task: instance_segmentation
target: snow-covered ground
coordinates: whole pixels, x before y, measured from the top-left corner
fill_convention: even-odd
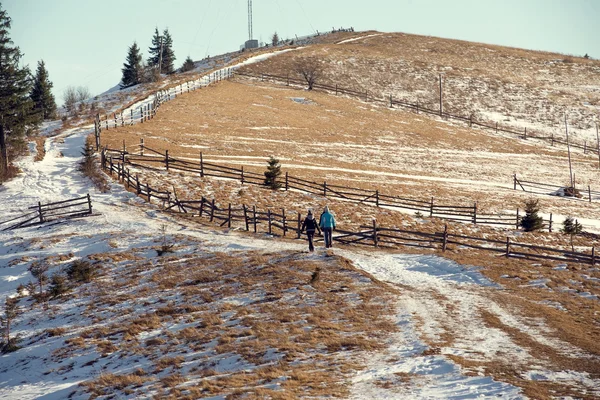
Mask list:
[[[398,295],[397,314],[394,323],[401,327],[385,351],[373,353],[365,360],[367,368],[357,373],[352,380],[352,399],[391,398],[440,399],[498,398],[509,399],[525,398],[520,388],[494,380],[481,371],[478,375],[466,374],[447,355],[477,354],[483,359],[502,351],[518,363],[534,361],[536,356],[518,345],[504,332],[488,327],[475,317],[474,310],[484,307],[510,327],[522,327],[524,323],[499,304],[489,301],[488,293],[502,290],[501,286],[489,281],[475,268],[462,266],[439,257],[427,255],[410,255],[369,252],[349,248],[333,250],[379,280],[402,287],[402,294]],[[39,202],[59,201],[91,193],[95,216],[50,226],[44,225],[0,233],[0,300],[15,295],[17,286],[33,280],[27,268],[37,260],[50,256],[68,256],[67,262],[94,254],[121,251],[155,245],[154,239],[163,226],[168,234],[178,234],[203,243],[197,252],[253,250],[274,252],[289,250],[305,250],[305,242],[280,241],[189,226],[148,205],[118,184],[112,184],[110,193],[98,193],[77,169],[85,139],[94,129],[90,126],[83,126],[50,138],[46,143],[46,156],[42,162],[33,162],[33,154],[17,162],[22,172],[17,178],[0,187],[0,222],[10,218]],[[105,364],[100,372],[96,367],[61,369],[64,364],[51,361],[47,355],[56,349],[57,341],[44,340],[34,345],[0,357],[0,399],[63,399],[76,389],[80,382],[97,378],[100,373],[116,373],[123,370],[134,369],[135,365]],[[38,310],[30,310],[13,324],[13,332],[27,338],[63,324],[76,326],[81,305],[75,302],[69,302],[68,317],[49,316]],[[456,331],[471,334],[460,337],[451,348],[443,348],[439,354],[427,354],[423,338],[436,339],[441,333],[440,325],[448,311],[443,308],[434,293],[440,293],[455,303]],[[600,381],[591,380],[587,375],[564,371],[558,374],[545,369],[540,361],[523,379],[577,382],[595,395],[600,396]],[[541,329],[534,333],[548,345],[566,352],[578,350],[556,340],[548,338]],[[398,385],[396,390],[390,390],[375,383],[384,380]],[[419,378],[399,383],[402,374],[411,374]],[[230,369],[243,369],[247,365],[241,364]]]

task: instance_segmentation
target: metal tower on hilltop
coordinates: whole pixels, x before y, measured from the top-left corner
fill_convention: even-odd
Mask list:
[[[252,0],[248,0],[248,26],[249,36],[249,40],[251,40],[253,39],[253,35],[252,16]]]
[[[258,48],[258,40],[253,39],[253,35],[252,8],[252,0],[248,0],[248,28],[249,38],[242,47],[244,49],[251,49]]]

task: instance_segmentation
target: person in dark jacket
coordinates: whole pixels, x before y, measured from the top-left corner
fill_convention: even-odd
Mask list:
[[[324,234],[325,244],[326,248],[332,248],[332,231],[336,228],[336,223],[334,215],[330,212],[328,206],[325,206],[323,212],[320,217],[319,225]]]
[[[306,229],[306,232],[309,244],[309,251],[312,252],[314,251],[313,236],[314,238],[315,231],[317,231],[321,234],[318,224],[314,218],[311,210],[308,210],[307,215],[302,225],[301,232],[302,234]]]

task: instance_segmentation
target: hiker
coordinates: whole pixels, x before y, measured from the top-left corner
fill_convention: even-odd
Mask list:
[[[320,217],[319,225],[324,234],[325,244],[326,248],[332,248],[332,232],[336,226],[335,218],[333,214],[329,210],[328,206],[325,206],[323,212]]]
[[[308,210],[307,215],[302,225],[301,232],[302,234],[306,229],[306,232],[309,244],[309,251],[312,252],[314,251],[313,236],[314,238],[315,231],[318,231],[320,236],[321,232],[317,223],[312,214],[312,210]]]

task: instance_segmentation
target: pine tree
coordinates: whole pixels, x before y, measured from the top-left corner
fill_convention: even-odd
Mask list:
[[[526,232],[530,232],[539,230],[543,228],[543,218],[538,215],[539,209],[539,200],[529,200],[525,202],[525,209],[526,215],[521,219],[520,225]]]
[[[570,235],[578,234],[582,233],[583,229],[581,224],[571,216],[568,216],[563,222],[563,227],[561,231],[566,234],[572,234]]]
[[[15,150],[17,144],[23,143],[23,138],[27,130],[39,122],[39,118],[33,111],[33,102],[29,96],[32,84],[29,69],[19,67],[19,62],[22,55],[19,48],[14,46],[9,36],[9,30],[11,26],[11,20],[6,11],[2,9],[0,4],[0,182],[8,176],[10,150]]]
[[[273,35],[271,40],[274,47],[278,45],[279,43],[279,37],[276,31]]]
[[[55,118],[57,108],[54,96],[51,91],[53,84],[49,79],[47,70],[46,70],[44,61],[42,59],[38,64],[34,80],[33,87],[30,94],[31,99],[34,103],[34,111],[41,113],[43,115],[43,119]]]
[[[13,298],[7,297],[5,301],[4,313],[0,317],[0,322],[3,329],[3,337],[4,341],[1,347],[2,352],[5,353],[16,351],[18,349],[17,342],[18,344],[18,339],[10,337],[11,327],[13,320],[19,315],[20,311],[18,305],[18,298]]]
[[[181,69],[182,72],[187,72],[193,70],[195,67],[195,65],[192,59],[188,56],[185,61]]]
[[[152,45],[149,49],[150,56],[148,59],[148,66],[152,68],[158,68],[161,56],[161,53],[163,45],[163,39],[159,32],[156,26],[154,35],[152,39]]]
[[[282,187],[282,184],[278,180],[279,175],[280,177],[281,171],[281,167],[278,160],[271,156],[269,160],[268,159],[268,164],[267,171],[264,172],[265,177],[264,184],[274,190],[276,190]]]
[[[126,63],[123,64],[122,72],[121,89],[135,85],[136,85],[142,82],[143,74],[142,60],[142,56],[136,42],[134,42],[129,48]]]
[[[167,74],[171,74],[175,73],[174,62],[176,59],[173,49],[173,41],[167,27],[163,33],[163,48],[161,69],[161,73]]]

